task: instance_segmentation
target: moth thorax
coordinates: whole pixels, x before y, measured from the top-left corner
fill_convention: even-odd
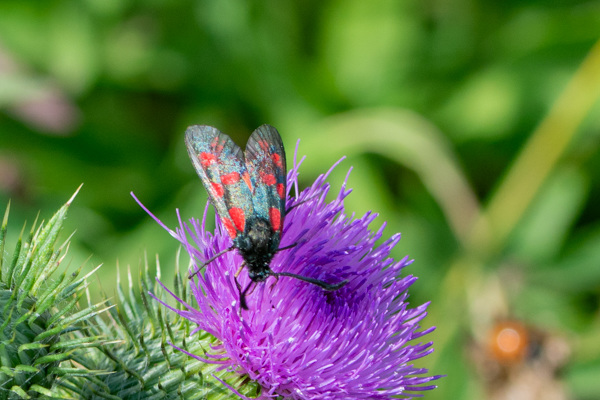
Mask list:
[[[239,249],[244,250],[253,248],[256,249],[263,249],[266,251],[271,250],[276,251],[279,244],[279,237],[275,233],[270,223],[266,219],[259,217],[249,218],[246,222],[246,226],[239,244]]]
[[[255,218],[248,218],[244,232],[239,234],[235,241],[236,246],[246,262],[250,270],[257,270],[268,269],[270,262],[278,248],[279,244],[279,236],[275,232],[268,221],[263,218],[257,217]]]

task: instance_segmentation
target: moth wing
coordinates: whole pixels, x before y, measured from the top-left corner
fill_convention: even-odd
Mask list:
[[[244,232],[246,218],[253,213],[252,194],[251,188],[252,184],[246,166],[242,150],[232,141],[230,137],[213,127],[200,125],[188,127],[185,134],[186,147],[195,169],[209,195],[210,200],[231,238],[235,239],[240,232]]]
[[[277,130],[269,125],[262,125],[253,132],[247,143],[245,153],[246,165],[253,187],[253,205],[255,214],[268,220],[276,233],[280,235],[285,214],[286,184],[286,157],[282,140]]]

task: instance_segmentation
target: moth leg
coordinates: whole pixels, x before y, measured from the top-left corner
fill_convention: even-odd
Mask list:
[[[237,278],[243,269],[244,266],[246,265],[245,262],[242,262],[242,263],[236,272],[234,276],[236,278]],[[237,280],[236,281],[237,283]]]
[[[248,295],[251,295],[255,290],[257,286],[256,284],[252,284],[255,282],[251,281],[251,283],[245,288],[244,293]],[[248,290],[250,287],[251,285],[251,289],[249,293]]]
[[[242,292],[241,287],[241,286],[238,281],[235,277],[236,286],[238,290],[240,297],[240,303],[241,309],[248,310],[248,307],[246,301],[246,295],[250,287],[253,286],[254,282],[252,281],[251,281]]]
[[[191,279],[196,275],[211,262],[222,255],[226,253],[235,249],[235,245],[230,247],[216,254],[210,258],[202,264],[199,267],[196,271],[192,272],[189,273],[188,278],[189,279]]]
[[[277,275],[270,275],[275,277],[275,280],[270,287],[271,291],[278,282],[279,278],[279,276]]]

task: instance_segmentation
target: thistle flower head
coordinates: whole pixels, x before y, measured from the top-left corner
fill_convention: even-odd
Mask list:
[[[398,233],[376,247],[375,242],[382,237],[383,227],[375,232],[368,228],[377,215],[369,212],[360,218],[346,215],[343,200],[350,194],[345,182],[333,200],[325,201],[330,188],[326,181],[331,170],[296,196],[287,198],[287,209],[280,247],[294,246],[276,253],[270,265],[273,272],[289,272],[335,284],[343,280],[349,281],[342,289],[330,292],[312,284],[288,277],[270,277],[247,296],[248,310],[240,309],[240,294],[234,277],[243,260],[236,250],[228,252],[210,262],[203,274],[197,274],[191,283],[195,304],[188,304],[176,297],[185,306],[173,310],[197,325],[197,330],[205,330],[220,340],[206,355],[192,355],[197,358],[249,376],[263,387],[263,398],[279,397],[294,399],[387,399],[400,395],[410,397],[436,386],[426,384],[440,376],[424,376],[428,370],[414,367],[411,363],[433,351],[431,342],[423,343],[417,341],[434,328],[422,330],[419,324],[426,314],[427,304],[409,308],[407,290],[416,279],[410,275],[400,278],[401,271],[413,261],[406,257],[396,262],[390,256],[390,250],[401,240]],[[232,244],[230,237],[217,219],[217,229],[213,232],[207,231],[204,219],[184,222],[180,220],[180,226],[170,233],[181,242],[192,259],[192,270]],[[288,188],[297,188],[298,164],[294,158],[294,167],[288,172]],[[237,278],[242,289],[250,282],[247,271],[243,270]]]

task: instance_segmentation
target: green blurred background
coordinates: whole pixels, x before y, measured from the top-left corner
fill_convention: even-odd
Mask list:
[[[0,205],[11,201],[9,240],[15,241],[24,222],[49,217],[84,182],[84,186],[71,209],[64,237],[76,230],[69,256],[70,267],[103,265],[92,285],[93,295],[114,294],[118,262],[124,277],[127,264],[135,274],[144,258],[160,254],[163,275],[169,282],[178,244],[137,206],[128,193],[132,191],[170,227],[176,224],[175,208],[186,218],[203,214],[206,195],[187,157],[182,134],[190,124],[214,125],[243,145],[253,129],[266,122],[275,126],[282,134],[290,159],[299,137],[299,155],[308,155],[299,177],[304,188],[342,156],[348,156],[330,178],[335,192],[350,166],[354,167],[348,183],[355,190],[346,203],[348,213],[379,212],[380,222],[387,221],[386,236],[402,231],[403,239],[394,252],[396,259],[408,254],[417,261],[405,271],[421,278],[410,291],[413,304],[432,301],[426,325],[436,325],[434,354],[419,363],[435,374],[447,374],[426,399],[505,399],[512,392],[519,399],[600,399],[600,186],[600,102],[600,1],[511,1],[457,0],[443,1],[343,0],[331,1],[152,0],[0,1]],[[527,355],[508,360],[489,349],[500,321],[513,320]]]

